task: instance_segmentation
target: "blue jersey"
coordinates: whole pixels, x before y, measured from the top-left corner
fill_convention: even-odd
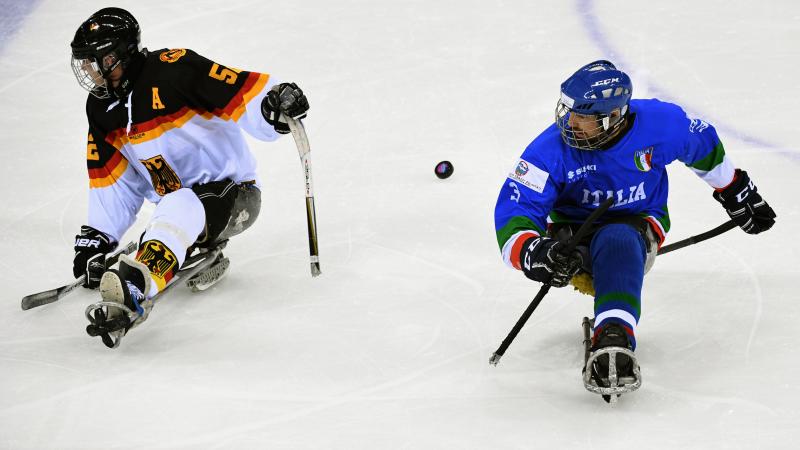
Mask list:
[[[702,120],[690,117],[677,105],[653,99],[630,101],[633,123],[624,135],[609,149],[591,151],[576,149],[565,144],[556,125],[551,125],[529,144],[511,170],[500,191],[495,210],[495,227],[504,262],[519,269],[519,250],[523,242],[531,236],[543,235],[550,223],[567,222],[582,223],[597,206],[609,197],[616,200],[599,223],[621,216],[639,216],[648,221],[662,242],[670,226],[667,204],[669,187],[666,166],[677,159],[684,163],[714,188],[723,188],[733,180],[735,167],[727,157],[714,127]]]

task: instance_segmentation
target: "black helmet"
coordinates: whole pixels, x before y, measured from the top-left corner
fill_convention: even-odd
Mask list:
[[[135,62],[141,59],[140,30],[138,22],[129,12],[120,8],[109,7],[101,9],[89,17],[77,30],[71,43],[72,57],[72,69],[80,85],[98,98],[110,98],[112,92],[119,98],[126,96],[131,90],[133,73],[128,69]],[[110,73],[120,65],[125,71],[117,87],[112,87],[109,78]]]

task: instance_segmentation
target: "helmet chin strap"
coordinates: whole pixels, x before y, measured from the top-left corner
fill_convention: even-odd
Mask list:
[[[611,127],[619,124],[625,119],[627,110],[629,105],[624,105],[621,109],[619,119],[613,124],[610,123],[610,116],[606,115],[601,120],[602,126],[604,131],[609,131]]]
[[[117,86],[113,86],[113,84],[110,80],[106,80],[107,83],[111,85],[111,89],[115,96],[121,100],[127,98],[133,87],[133,83],[140,73],[144,65],[147,53],[147,49],[143,49],[143,51],[132,56],[127,62],[122,64],[123,72],[121,77],[118,82]]]

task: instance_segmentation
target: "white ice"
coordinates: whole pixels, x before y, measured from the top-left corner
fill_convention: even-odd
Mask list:
[[[69,68],[69,42],[78,24],[105,2],[40,0],[28,15],[11,16],[17,3],[4,0],[0,80],[1,129],[0,206],[0,449],[178,448],[361,449],[661,448],[794,449],[800,433],[800,365],[796,343],[800,300],[791,285],[800,278],[798,245],[800,152],[797,146],[800,3],[793,1],[507,1],[497,0],[117,1],[140,19],[143,42],[149,49],[188,47],[222,63],[299,82],[313,105],[306,123],[311,142],[323,276],[310,278],[301,167],[290,137],[271,144],[251,141],[265,185],[260,222],[225,249],[233,264],[229,278],[201,295],[178,288],[114,351],[86,335],[83,309],[99,296],[84,289],[54,304],[23,312],[18,303],[24,295],[64,284],[71,278],[72,238],[85,219],[86,199],[84,93]],[[580,65],[601,57],[614,59],[633,76],[636,97],[656,96],[679,103],[717,125],[733,162],[747,170],[778,214],[778,224],[768,233],[753,237],[738,230],[660,258],[645,280],[638,352],[645,385],[612,408],[581,386],[581,317],[591,314],[592,300],[568,289],[552,289],[496,368],[487,361],[540,287],[501,263],[491,217],[498,189],[523,147],[552,121],[560,82]],[[671,242],[705,231],[728,219],[706,185],[680,163],[671,168]],[[455,175],[444,182],[433,177],[434,164],[446,158],[455,164]],[[127,238],[136,239],[153,207],[146,207]]]

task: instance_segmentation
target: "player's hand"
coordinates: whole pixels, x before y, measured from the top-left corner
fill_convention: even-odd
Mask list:
[[[714,191],[713,195],[716,200],[720,202],[732,220],[748,234],[757,234],[767,230],[773,226],[775,222],[776,214],[758,192],[756,187],[749,177],[746,171],[737,169],[733,182],[722,191]]]
[[[584,262],[584,254],[577,247],[569,254],[565,254],[565,244],[557,240],[546,237],[530,238],[524,243],[520,255],[520,260],[522,264],[522,270],[527,277],[535,281],[548,284],[555,287],[564,287],[581,268]]]
[[[262,101],[261,106],[262,114],[267,122],[279,133],[286,134],[290,132],[285,116],[300,120],[306,117],[309,106],[308,100],[302,90],[294,83],[282,83],[272,87]]]
[[[100,279],[105,269],[105,255],[115,249],[118,244],[109,240],[107,236],[101,232],[89,226],[81,226],[80,234],[76,235],[74,248],[75,252],[73,263],[73,275],[77,278],[85,274],[86,278],[85,283],[82,285],[87,288],[96,289],[99,285]]]

